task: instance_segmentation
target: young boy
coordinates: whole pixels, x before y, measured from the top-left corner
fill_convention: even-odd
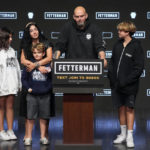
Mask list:
[[[136,39],[131,36],[135,33],[136,29],[135,25],[131,22],[127,21],[124,22],[121,22],[117,27],[118,31],[119,39],[116,43],[113,48],[112,55],[112,57],[110,61],[109,66],[108,76],[110,80],[110,84],[112,89],[112,99],[114,103],[114,105],[118,108],[119,118],[121,130],[121,134],[117,136],[117,138],[112,142],[115,144],[119,144],[123,142],[126,142],[128,148],[134,147],[133,132],[134,118],[134,114],[135,102],[139,84],[139,80],[141,73],[142,75],[144,64],[144,53],[139,40]]]
[[[23,87],[27,89],[28,93],[26,98],[27,102],[27,118],[28,124],[26,127],[28,132],[26,137],[24,140],[24,145],[31,145],[32,143],[32,131],[35,119],[40,118],[40,126],[41,136],[40,143],[43,144],[49,144],[49,142],[47,138],[46,137],[46,126],[48,122],[50,115],[50,98],[51,82],[50,73],[51,69],[50,68],[50,64],[45,66],[47,68],[49,73],[43,74],[37,68],[30,72],[27,72],[25,67],[22,74],[22,83]],[[34,59],[35,60],[32,60],[36,65],[38,68],[38,61],[42,60],[45,54],[45,48],[43,43],[39,43],[32,46],[32,51]]]

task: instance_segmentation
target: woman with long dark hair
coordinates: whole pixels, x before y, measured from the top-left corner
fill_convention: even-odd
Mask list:
[[[52,59],[52,43],[49,43],[47,39],[45,37],[41,32],[40,28],[38,27],[36,23],[32,22],[31,22],[27,24],[26,27],[24,31],[23,39],[22,39],[20,48],[21,50],[21,63],[25,66],[27,67],[28,71],[32,71],[35,67],[38,67],[41,72],[45,72],[47,71],[43,69],[45,68],[41,66],[49,63],[50,63]],[[30,61],[31,58],[33,58],[31,50],[32,45],[34,45],[40,42],[41,42],[45,44],[46,50],[46,57],[42,60],[37,63],[39,64],[35,64]]]
[[[31,22],[27,24],[24,30],[24,34],[22,39],[20,47],[21,51],[20,52],[21,64],[23,64],[26,68],[28,72],[30,72],[34,69],[36,68],[42,73],[47,73],[48,71],[44,65],[45,65],[51,62],[52,58],[52,43],[49,43],[48,41],[43,34],[42,34],[40,29],[36,23],[32,22]],[[26,129],[24,139],[25,145],[30,145],[32,140],[31,138],[32,128],[29,123],[29,120],[27,119],[26,112],[26,94],[27,92],[23,86],[23,89],[21,103],[20,115],[26,117],[26,119],[25,123]],[[43,43],[45,46],[45,53],[46,53],[45,57],[41,60],[35,63],[29,60],[33,59],[31,48],[33,46],[38,43]],[[48,140],[48,130],[49,120],[47,120],[47,130],[46,137]]]

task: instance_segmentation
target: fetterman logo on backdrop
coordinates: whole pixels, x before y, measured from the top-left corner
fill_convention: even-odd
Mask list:
[[[147,19],[150,19],[150,12],[147,12]]]
[[[150,50],[147,50],[147,58],[150,58]]]
[[[96,93],[96,96],[111,96],[111,89],[102,89],[104,90],[100,93]]]
[[[17,19],[17,12],[0,12],[0,19]]]
[[[102,35],[103,39],[112,39],[113,37],[113,33],[111,32],[102,32]]]
[[[147,89],[147,96],[150,96],[150,89]]]
[[[134,37],[140,39],[145,39],[146,35],[145,37],[145,31],[136,31],[133,36]]]
[[[145,78],[146,74],[146,72],[144,68],[143,72],[140,77],[143,78]]]
[[[106,58],[108,59],[112,57],[112,50],[109,50],[105,51]]]
[[[19,39],[22,39],[23,37],[24,32],[23,31],[19,31]]]
[[[51,39],[58,39],[60,34],[60,32],[52,32],[50,33]]]
[[[55,20],[60,19],[68,19],[68,12],[45,12],[44,15],[44,19],[57,19]]]
[[[96,19],[120,19],[120,12],[96,12]]]

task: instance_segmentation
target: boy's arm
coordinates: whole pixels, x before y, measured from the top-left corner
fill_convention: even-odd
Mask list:
[[[28,71],[27,73],[25,66],[22,73],[21,82],[22,80],[22,85],[27,91],[30,87],[28,81],[29,75]]]
[[[133,56],[134,61],[133,64],[133,69],[131,73],[131,74],[128,75],[125,80],[120,82],[119,85],[120,83],[120,87],[125,87],[126,85],[131,84],[137,81],[140,77],[143,71],[144,67],[144,52],[142,47],[140,43],[140,41],[136,46],[136,50]]]

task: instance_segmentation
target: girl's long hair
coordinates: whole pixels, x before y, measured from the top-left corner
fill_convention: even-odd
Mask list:
[[[9,37],[10,37],[9,33],[2,28],[0,30],[0,50],[3,49],[8,50],[9,46]]]

